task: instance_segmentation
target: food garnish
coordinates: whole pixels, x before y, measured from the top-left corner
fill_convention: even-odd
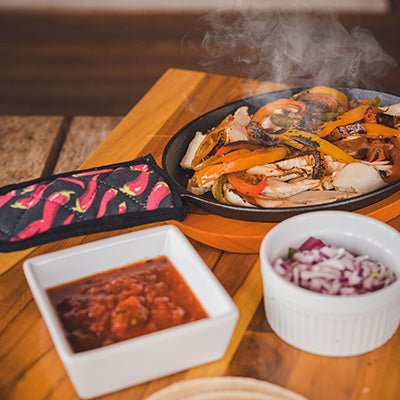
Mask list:
[[[350,99],[344,91],[324,86],[316,86],[295,94],[290,98],[280,99],[267,103],[250,115],[246,106],[240,107],[232,114],[226,116],[220,124],[206,132],[196,132],[180,165],[193,173],[186,188],[198,196],[210,191],[217,201],[226,204],[262,208],[303,206],[333,202],[364,194],[400,180],[400,105],[382,107],[379,99]]]
[[[286,258],[279,258],[272,263],[274,270],[281,276],[290,282],[298,286],[318,293],[334,295],[354,295],[368,293],[384,288],[396,280],[396,274],[382,264],[371,259],[366,255],[355,255],[344,248],[325,244],[322,240],[310,237],[297,249],[290,247]]]

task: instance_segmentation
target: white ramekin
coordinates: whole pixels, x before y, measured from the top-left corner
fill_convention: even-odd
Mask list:
[[[264,238],[260,248],[261,271],[263,280],[266,315],[270,326],[279,337],[289,344],[302,350],[321,355],[332,356],[348,356],[361,354],[375,349],[387,342],[395,332],[400,322],[400,234],[395,229],[384,223],[359,214],[341,211],[324,211],[302,214],[288,219],[274,227]],[[299,287],[285,280],[274,271],[270,263],[277,258],[286,255],[289,247],[298,247],[310,236],[323,240],[327,244],[343,247],[356,254],[367,254],[373,259],[381,262],[396,273],[397,280],[387,287],[371,293],[351,296],[337,296],[316,293]]]

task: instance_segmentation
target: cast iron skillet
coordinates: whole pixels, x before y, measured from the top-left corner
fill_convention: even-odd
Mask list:
[[[230,103],[204,114],[192,121],[177,132],[167,144],[164,150],[162,160],[162,166],[180,190],[183,199],[211,213],[229,218],[249,221],[266,222],[278,222],[300,213],[322,210],[341,210],[352,211],[375,203],[387,197],[397,191],[400,186],[400,181],[368,193],[348,199],[317,205],[280,208],[250,208],[223,204],[216,201],[210,193],[202,195],[195,195],[186,190],[187,180],[191,177],[191,173],[182,169],[179,164],[186,151],[189,144],[197,131],[205,132],[215,126],[225,118],[228,114],[232,113],[241,106],[248,106],[250,114],[254,113],[257,109],[267,103],[280,98],[286,98],[306,88],[299,88],[292,90],[283,90],[254,96]],[[373,99],[379,95],[382,106],[400,103],[400,97],[372,90],[348,88],[337,88],[347,94],[349,98],[366,98]]]

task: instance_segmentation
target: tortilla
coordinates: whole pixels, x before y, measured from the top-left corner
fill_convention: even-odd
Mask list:
[[[240,377],[214,377],[212,378],[201,378],[178,382],[162,389],[146,398],[145,400],[307,400],[306,398],[296,393],[274,384],[264,381],[252,378]]]

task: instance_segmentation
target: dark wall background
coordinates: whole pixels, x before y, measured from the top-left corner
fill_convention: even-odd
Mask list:
[[[246,72],[226,60],[214,65],[205,66],[200,63],[204,57],[200,45],[208,26],[202,15],[192,14],[151,14],[81,13],[19,12],[3,11],[0,15],[0,114],[37,115],[125,115],[168,68],[188,68],[245,77]],[[386,15],[361,14],[357,15],[339,15],[339,20],[348,30],[357,25],[369,30],[387,53],[397,61],[398,65],[379,82],[383,90],[400,96],[400,5],[400,0],[392,2],[392,11]]]

